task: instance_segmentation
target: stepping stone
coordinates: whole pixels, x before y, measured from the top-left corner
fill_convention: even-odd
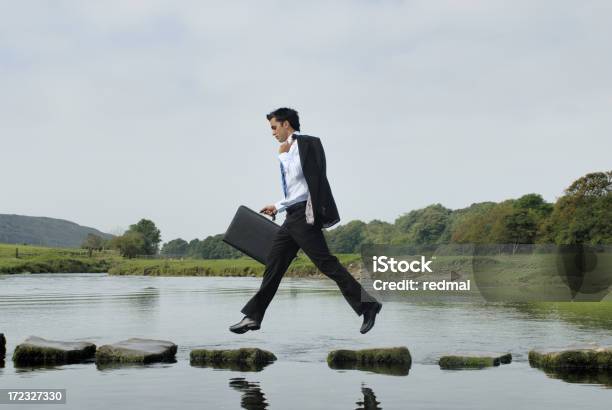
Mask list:
[[[177,345],[169,341],[157,340],[138,338],[132,338],[115,343],[101,346],[96,352],[96,364],[115,363],[128,363],[143,364],[166,361],[173,361],[177,351]]]
[[[349,350],[345,349],[330,351],[327,357],[327,362],[330,368],[337,369],[349,369],[362,370],[395,375],[407,375],[411,365],[411,356],[409,350],[405,347],[394,347],[390,348],[379,348],[356,350]]]
[[[411,365],[411,356],[409,350],[405,347],[393,347],[391,348],[378,348],[358,350],[348,350],[344,349],[331,351],[328,355],[327,360],[328,363],[337,363],[358,362],[364,364],[372,363],[385,364],[406,364]]]
[[[443,369],[474,369],[497,366],[501,364],[506,364],[511,363],[512,359],[511,353],[459,353],[455,354],[442,356],[439,360],[439,366]]]
[[[241,348],[239,349],[213,350],[205,349],[195,349],[190,352],[190,364],[194,366],[199,366],[230,369],[235,370],[246,370],[259,371],[264,367],[277,359],[275,355],[268,351],[256,348]]]
[[[593,370],[604,370],[612,373],[612,346],[608,346],[602,347],[590,345],[575,346],[564,349],[535,349],[530,351],[528,355],[530,366],[538,368],[556,370],[578,371]]]
[[[15,348],[12,359],[16,367],[17,366],[60,365],[78,363],[93,357],[96,350],[96,345],[88,342],[73,342],[48,340],[37,336],[29,336],[26,340]]]

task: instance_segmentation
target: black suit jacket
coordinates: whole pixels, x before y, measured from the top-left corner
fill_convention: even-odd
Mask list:
[[[327,229],[340,221],[338,212],[326,174],[326,163],[324,150],[319,138],[306,135],[299,135],[297,134],[293,136],[297,141],[302,169],[311,197],[315,221],[315,225],[319,225]]]

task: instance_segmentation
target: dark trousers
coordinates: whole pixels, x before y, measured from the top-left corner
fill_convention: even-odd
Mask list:
[[[262,321],[265,312],[276,292],[283,276],[300,248],[302,249],[320,271],[336,282],[344,297],[358,316],[376,301],[346,269],[335,256],[330,253],[321,226],[317,224],[311,225],[307,224],[305,214],[305,201],[287,210],[287,216],[276,236],[268,257],[263,279],[259,290],[248,302],[240,312],[255,320]]]

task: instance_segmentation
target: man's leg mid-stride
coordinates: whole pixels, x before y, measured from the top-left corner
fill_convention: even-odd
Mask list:
[[[380,306],[376,299],[369,295],[361,285],[339,261],[337,257],[332,255],[328,247],[322,230],[320,226],[312,225],[307,224],[304,218],[300,218],[288,227],[293,237],[299,246],[321,272],[336,282],[343,295],[356,314],[361,315]]]
[[[366,334],[374,325],[376,314],[380,312],[382,305],[374,298],[365,291],[359,282],[355,279],[329,250],[320,226],[306,224],[303,209],[289,213],[275,239],[269,254],[263,280],[259,290],[249,301],[241,311],[245,316],[242,321],[230,327],[231,332],[240,333],[259,329],[266,310],[277,290],[283,276],[301,247],[319,270],[336,282],[343,295],[356,314],[364,316],[363,322],[360,332]]]
[[[244,314],[249,318],[261,323],[266,310],[277,290],[283,276],[299,250],[298,246],[286,228],[285,223],[278,232],[276,236],[269,254],[267,258],[267,262],[262,282],[258,291],[247,303],[241,311]]]

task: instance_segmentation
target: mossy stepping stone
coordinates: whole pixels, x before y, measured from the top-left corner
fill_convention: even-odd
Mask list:
[[[345,349],[330,351],[327,357],[327,363],[339,363],[358,362],[364,364],[372,363],[385,364],[411,364],[411,356],[409,350],[405,347],[393,347],[389,348],[377,348],[357,350],[349,350]]]
[[[237,349],[212,350],[208,349],[195,349],[190,352],[190,364],[194,366],[198,366],[220,368],[224,368],[233,370],[250,371],[259,371],[264,367],[277,359],[275,355],[268,351],[257,348],[241,348]]]
[[[604,370],[612,373],[612,346],[601,347],[597,346],[588,345],[586,346],[575,346],[562,349],[535,349],[530,351],[528,355],[529,362],[532,367],[554,370],[580,371],[591,370]]]
[[[79,342],[57,341],[49,340],[35,336],[29,336],[26,340],[15,348],[12,359],[15,366],[57,365],[78,363],[82,361],[93,357],[96,350],[96,345],[88,342]]]
[[[330,368],[337,369],[349,369],[362,370],[395,375],[407,375],[411,365],[411,356],[409,350],[405,347],[392,347],[390,348],[377,348],[357,350],[340,349],[329,352],[327,358],[327,362]]]
[[[506,364],[511,363],[512,359],[511,353],[458,353],[456,354],[442,356],[439,360],[439,366],[443,369],[478,369],[488,367],[498,366],[501,364]]]
[[[117,363],[124,363],[143,364],[174,360],[177,350],[177,345],[169,341],[138,338],[132,338],[115,343],[101,346],[96,352],[96,364]]]

